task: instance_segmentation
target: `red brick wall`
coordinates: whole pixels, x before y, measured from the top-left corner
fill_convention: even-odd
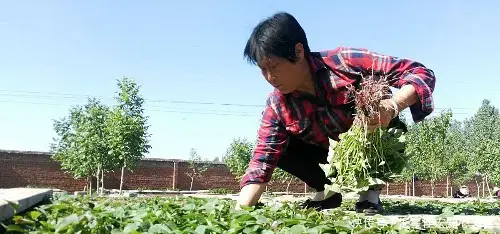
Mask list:
[[[0,188],[23,187],[28,186],[57,188],[71,192],[84,189],[86,183],[86,179],[73,179],[71,175],[60,170],[59,164],[51,159],[49,153],[37,152],[0,151]],[[191,180],[186,174],[189,168],[188,162],[181,160],[155,159],[143,159],[132,172],[126,169],[123,189],[172,189],[189,190]],[[193,190],[199,190],[215,188],[226,188],[237,192],[239,184],[223,163],[211,163],[208,170],[199,178],[194,179]],[[120,188],[120,171],[105,174],[104,183],[106,189]],[[388,188],[383,188],[383,194],[396,195],[405,195],[405,183],[399,184],[390,184]],[[416,182],[415,191],[415,196],[431,195],[431,187],[429,182]],[[434,196],[444,196],[446,192],[446,181],[438,181],[434,192]],[[285,191],[287,183],[272,182],[268,187],[268,191]],[[293,182],[290,186],[290,192],[304,192],[304,182]],[[468,184],[471,194],[475,196],[477,192],[475,181]],[[407,193],[411,195],[411,183],[408,183]],[[310,187],[306,191],[312,191]],[[454,186],[454,191],[458,188]],[[95,186],[95,179],[93,185]]]

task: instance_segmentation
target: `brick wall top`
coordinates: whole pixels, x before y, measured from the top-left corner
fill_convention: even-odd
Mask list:
[[[12,156],[16,155],[31,156],[52,157],[52,152],[34,151],[30,151],[10,150],[0,149],[0,157]],[[141,159],[142,163],[148,163],[146,164],[157,162],[186,163],[190,162],[188,160],[178,159],[174,159],[156,158],[150,157],[152,158],[145,158]],[[222,162],[202,162],[200,163],[207,164],[217,167],[221,166],[223,167],[226,165]]]

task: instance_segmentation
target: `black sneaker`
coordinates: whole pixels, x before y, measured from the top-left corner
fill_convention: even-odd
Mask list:
[[[300,206],[301,208],[306,209],[312,208],[319,211],[319,210],[330,209],[336,208],[341,206],[342,200],[342,195],[339,193],[337,193],[333,195],[324,200],[320,201],[314,201],[310,199],[308,199],[303,203]]]
[[[361,202],[357,202],[355,205],[355,208],[357,213],[363,213],[367,215],[373,215],[382,213],[383,210],[382,205],[380,200],[379,198],[379,202],[376,204],[370,202],[366,200]]]

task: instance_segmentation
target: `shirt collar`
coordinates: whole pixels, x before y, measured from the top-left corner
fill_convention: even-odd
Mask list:
[[[310,66],[310,68],[314,75],[313,77],[315,85],[316,92],[318,96],[317,98],[321,99],[321,98],[324,94],[322,87],[323,84],[320,76],[318,72],[324,70],[322,69],[327,69],[326,65],[323,62],[319,53],[316,53],[312,52],[307,58],[307,60]],[[293,93],[292,91],[292,95],[296,97],[300,97],[304,96],[304,94],[298,91],[294,91]]]

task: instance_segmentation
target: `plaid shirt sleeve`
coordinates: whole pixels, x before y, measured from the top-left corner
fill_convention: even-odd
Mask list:
[[[271,98],[269,98],[265,109],[262,116],[261,123],[258,133],[257,143],[255,148],[247,170],[242,179],[240,185],[242,187],[249,184],[270,182],[272,174],[278,163],[278,161],[286,146],[288,138],[288,135],[284,126],[280,122],[278,116],[272,107]]]
[[[336,63],[341,65],[341,67],[349,72],[353,73],[366,75],[385,76],[391,85],[396,88],[400,88],[405,85],[409,84],[414,86],[418,96],[418,102],[409,107],[414,121],[418,122],[422,120],[434,110],[434,106],[432,94],[435,86],[435,77],[434,72],[418,62],[406,59],[402,59],[369,51],[365,49],[340,47],[337,53],[332,58]]]

